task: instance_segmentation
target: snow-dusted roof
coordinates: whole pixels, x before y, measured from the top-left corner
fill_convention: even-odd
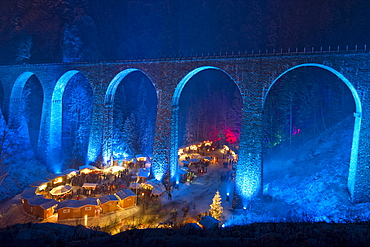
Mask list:
[[[31,187],[33,188],[29,188],[23,189],[25,190],[21,193],[21,197],[25,199],[31,198],[35,196],[36,194],[37,187]]]
[[[79,170],[73,169],[67,169],[63,171],[62,174],[67,175],[73,172],[77,172]]]
[[[63,177],[63,174],[51,174],[47,176],[46,179],[50,180],[54,180],[54,179],[59,177]]]
[[[89,197],[82,200],[67,200],[60,202],[56,209],[67,208],[78,208],[89,205],[96,206],[98,206],[98,202],[96,198],[93,198]]]
[[[49,180],[43,179],[35,181],[30,184],[31,187],[38,187],[43,184],[49,182]]]
[[[99,198],[100,202],[100,204],[103,204],[110,201],[118,201],[118,198],[114,195],[105,195]]]
[[[211,216],[205,216],[199,221],[199,225],[200,224],[206,228],[208,229],[213,227],[216,224],[220,223],[220,221]]]
[[[124,189],[119,191],[116,193],[116,195],[120,200],[122,200],[130,196],[136,196],[136,194],[130,190],[128,189]]]
[[[48,199],[41,195],[37,195],[31,198],[27,199],[28,203],[33,206],[40,206],[44,209],[47,209],[59,203],[56,200],[52,199]]]

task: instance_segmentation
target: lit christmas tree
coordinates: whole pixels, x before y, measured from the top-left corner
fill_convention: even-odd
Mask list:
[[[210,210],[209,211],[212,217],[213,217],[218,220],[221,220],[222,215],[223,211],[223,207],[221,205],[221,197],[219,193],[219,191],[216,191],[215,195],[212,200],[213,200],[213,202],[210,206]]]

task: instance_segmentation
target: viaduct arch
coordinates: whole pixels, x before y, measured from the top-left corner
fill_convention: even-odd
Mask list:
[[[165,172],[170,169],[175,149],[172,144],[172,140],[176,137],[173,124],[174,120],[173,111],[176,111],[176,98],[181,93],[179,82],[185,83],[188,73],[199,71],[199,68],[217,68],[228,74],[233,80],[239,89],[243,100],[242,121],[243,128],[241,132],[238,168],[236,181],[237,193],[245,202],[258,194],[261,188],[262,146],[262,113],[264,100],[272,84],[284,73],[298,67],[312,65],[324,68],[338,76],[351,90],[356,103],[356,124],[351,157],[350,178],[348,184],[351,197],[354,202],[361,202],[370,201],[370,158],[368,154],[370,150],[369,142],[370,138],[370,101],[367,93],[370,86],[370,54],[365,52],[334,52],[326,53],[319,53],[261,55],[253,56],[237,56],[205,58],[170,59],[114,62],[45,64],[10,66],[0,66],[0,80],[4,85],[4,112],[9,112],[10,97],[13,85],[19,76],[24,72],[31,71],[38,77],[44,90],[44,100],[40,136],[44,142],[39,152],[45,163],[51,166],[50,158],[58,148],[54,142],[59,138],[50,126],[58,126],[58,117],[61,110],[58,104],[63,87],[70,77],[77,71],[83,74],[91,84],[94,93],[93,110],[88,156],[91,163],[103,150],[104,128],[110,117],[105,103],[107,92],[111,95],[113,88],[109,86],[113,78],[123,71],[131,69],[140,70],[151,80],[156,90],[158,99],[153,158],[153,171],[157,179],[163,178]]]

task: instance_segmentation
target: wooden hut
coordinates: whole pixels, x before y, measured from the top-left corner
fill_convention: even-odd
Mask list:
[[[89,217],[94,216],[100,214],[100,207],[97,198],[94,198],[88,197],[80,201],[80,217],[84,217],[86,215]]]
[[[30,184],[30,187],[37,187],[37,191],[35,192],[41,192],[47,190],[48,187],[51,187],[52,183],[53,182],[49,182],[51,181],[44,179],[39,180],[35,181]]]
[[[54,210],[57,206],[58,202],[52,199],[47,199],[43,196],[41,195],[37,195],[35,196],[30,198],[24,199],[22,199],[23,207],[26,212],[30,214],[40,218],[45,219],[53,215],[54,214]]]
[[[80,204],[78,200],[66,200],[59,203],[56,209],[58,214],[58,220],[68,219],[75,218],[80,218]]]
[[[51,185],[51,187],[55,187],[59,186],[63,184],[65,184],[65,176],[62,174],[52,174],[45,178],[50,181]]]
[[[128,189],[124,189],[119,191],[115,194],[117,196],[119,200],[118,205],[122,208],[127,208],[132,207],[136,205],[136,194],[130,190]]]
[[[204,218],[203,216],[199,222],[200,225],[205,229],[217,229],[219,227],[220,221],[211,216],[204,216]]]
[[[105,195],[99,198],[101,210],[102,210],[102,213],[107,213],[112,211],[116,211],[117,210],[118,200],[119,202],[118,198],[114,195]]]
[[[82,200],[68,200],[60,202],[57,208],[56,209],[58,213],[58,220],[68,219],[75,218],[82,218],[86,215],[89,217],[94,216],[100,213],[100,208],[97,200],[98,199],[89,197]]]
[[[21,196],[22,200],[25,199],[31,198],[35,196],[36,196],[37,191],[37,187],[30,187],[32,188],[28,188],[24,189],[22,193],[21,192]]]

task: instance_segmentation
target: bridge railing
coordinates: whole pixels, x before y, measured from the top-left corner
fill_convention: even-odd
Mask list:
[[[360,53],[369,53],[370,49],[368,50],[366,45],[360,45],[362,46],[354,45],[350,46],[342,46],[314,47],[306,48],[308,47],[301,48],[289,49],[276,49],[254,50],[249,50],[234,52],[193,53],[187,54],[165,55],[161,57],[154,58],[140,57],[134,57],[121,60],[109,61],[98,61],[100,62],[92,61],[64,62],[56,63],[42,63],[37,65],[53,65],[78,64],[90,64],[99,63],[103,64],[116,63],[132,63],[149,62],[170,61],[193,60],[216,59],[239,58],[251,57],[282,56],[297,55],[320,54],[334,54],[332,53],[342,54],[349,53],[347,54]],[[25,64],[15,64],[11,65],[0,65],[0,67],[17,66],[24,66]]]
[[[328,54],[337,53],[341,54],[346,53],[365,53],[370,52],[367,48],[367,45],[357,46],[359,45],[347,46],[342,46],[314,47],[306,48],[308,47],[301,48],[289,49],[274,49],[242,51],[234,52],[203,53],[185,54],[178,54],[175,56],[164,56],[160,58],[138,58],[134,59],[122,60],[128,62],[144,62],[157,61],[190,60],[214,59],[237,58],[251,57],[266,56],[279,56],[294,55],[317,54]]]

